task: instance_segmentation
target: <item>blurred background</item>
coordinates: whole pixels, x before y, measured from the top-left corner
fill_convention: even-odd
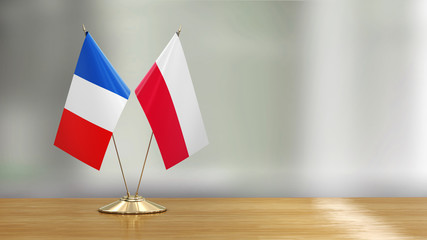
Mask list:
[[[368,197],[427,196],[427,1],[284,1],[280,2],[210,1],[128,1],[2,0],[0,6],[0,197],[119,197],[126,194],[113,145],[111,141],[99,172],[70,156],[53,145],[61,115],[84,37],[81,25],[85,25],[130,89],[135,89],[177,29],[182,24],[181,41],[184,49],[208,135],[210,145],[166,172],[155,140],[152,145],[142,183],[142,194],[147,197]],[[151,131],[147,120],[133,92],[114,132],[130,190],[135,191]]]

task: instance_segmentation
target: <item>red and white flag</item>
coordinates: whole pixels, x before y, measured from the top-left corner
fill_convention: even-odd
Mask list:
[[[154,64],[138,86],[135,91],[137,97],[146,115],[155,137],[161,153],[166,169],[168,169],[195,153],[208,144],[207,136],[198,103],[185,57],[178,35],[174,35]]]

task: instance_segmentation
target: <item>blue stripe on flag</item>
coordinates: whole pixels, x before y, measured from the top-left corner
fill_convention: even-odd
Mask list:
[[[84,79],[121,96],[128,99],[130,94],[130,90],[120,77],[116,71],[98,46],[90,34],[88,33],[84,41],[77,64],[75,71],[75,74]]]

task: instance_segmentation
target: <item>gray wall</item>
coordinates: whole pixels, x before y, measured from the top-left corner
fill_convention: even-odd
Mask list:
[[[427,196],[427,67],[427,5],[420,1],[335,1],[315,2],[289,1],[283,2],[133,1],[38,1],[0,1],[0,131],[0,197],[118,197],[125,193],[112,142],[108,148],[100,173],[52,146],[84,36],[80,26],[83,22],[118,72],[132,90],[136,87],[178,27],[183,26],[181,38],[211,145],[166,172],[156,142],[152,145],[142,185],[146,197],[252,197]],[[151,130],[134,94],[132,94],[117,126],[115,134],[129,186],[134,192]]]

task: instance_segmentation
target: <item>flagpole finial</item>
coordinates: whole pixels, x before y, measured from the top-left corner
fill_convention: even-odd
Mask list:
[[[181,24],[177,32],[176,33],[178,36],[179,37],[182,27]]]
[[[84,24],[82,24],[82,28],[85,34],[86,36],[88,32],[86,29]]]

